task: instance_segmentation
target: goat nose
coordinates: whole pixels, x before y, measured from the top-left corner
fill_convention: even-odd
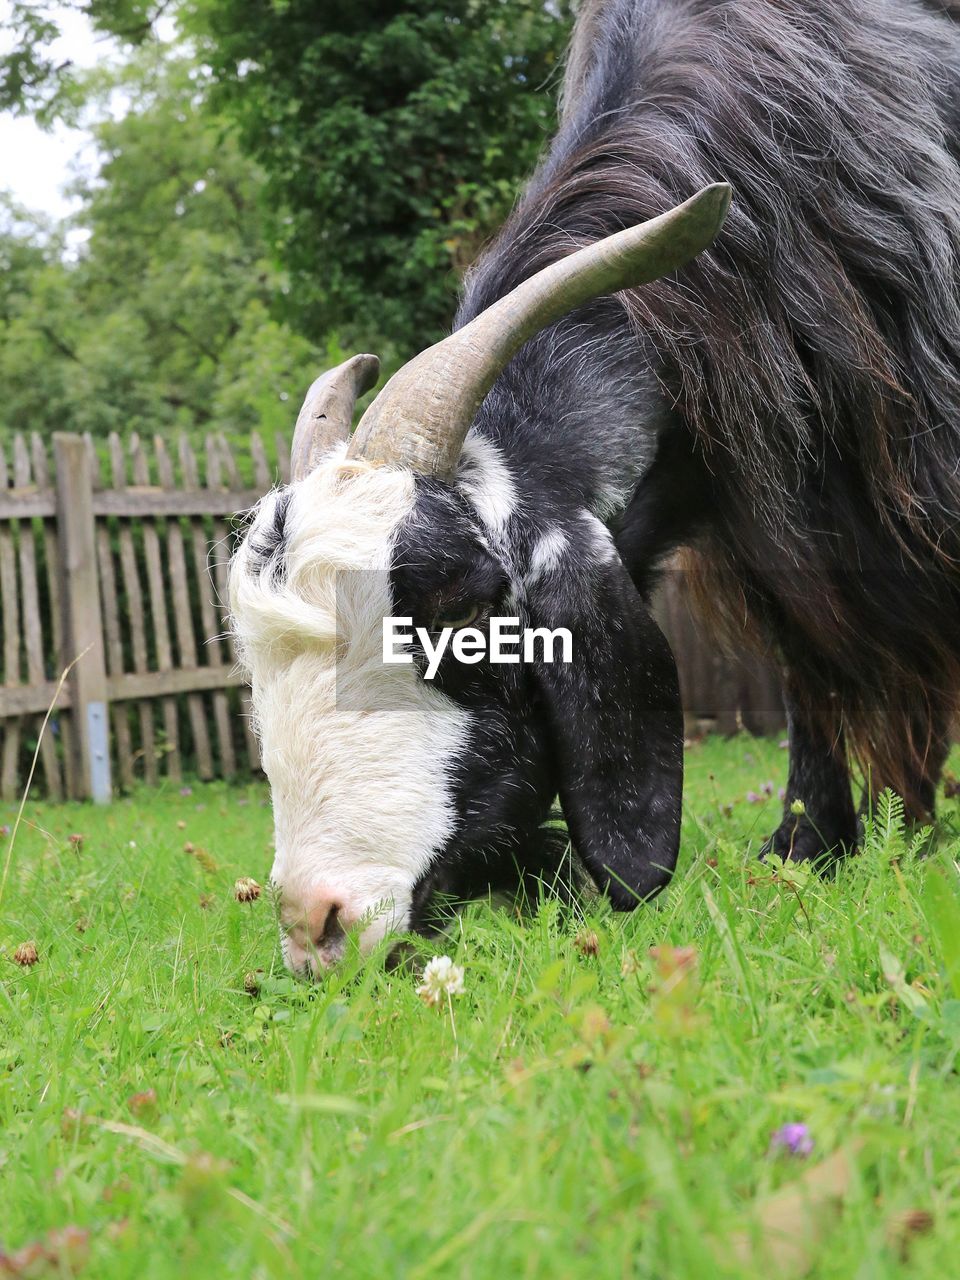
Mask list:
[[[332,897],[324,895],[313,898],[309,905],[301,906],[299,910],[285,910],[284,915],[288,921],[286,942],[287,962],[295,970],[311,969],[315,975],[336,963],[344,955],[346,940],[342,903]]]
[[[313,942],[317,949],[335,947],[341,950],[346,936],[341,920],[341,907],[335,903],[331,903],[328,908],[321,924],[315,925],[312,937]]]

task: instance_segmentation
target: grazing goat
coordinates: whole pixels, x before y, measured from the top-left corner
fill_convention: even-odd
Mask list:
[[[437,889],[463,896],[556,867],[558,833],[543,823],[557,794],[579,858],[618,908],[633,907],[667,883],[677,860],[682,772],[681,718],[673,658],[646,605],[660,563],[680,546],[709,610],[774,649],[782,664],[791,743],[785,818],[770,847],[795,858],[851,847],[858,833],[847,756],[858,759],[874,788],[897,787],[915,816],[929,813],[960,685],[960,43],[955,4],[921,0],[601,0],[583,5],[569,56],[560,128],[512,217],[470,274],[454,334],[407,364],[378,395],[349,439],[353,403],[376,380],[376,359],[358,355],[311,387],[294,435],[293,482],[263,499],[231,570],[231,603],[273,791],[285,959],[294,970],[318,972],[341,956],[351,926],[366,950],[391,930],[419,926]],[[421,645],[408,666],[383,662],[382,619],[401,616],[429,632],[486,626],[501,615],[573,634],[571,663],[465,664],[447,652],[429,681]]]

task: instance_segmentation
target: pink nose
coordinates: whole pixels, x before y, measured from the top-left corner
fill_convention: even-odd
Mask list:
[[[324,893],[314,897],[306,904],[285,903],[281,910],[281,919],[285,933],[285,956],[288,967],[295,972],[311,971],[316,975],[323,969],[332,967],[344,954],[346,943],[346,924],[344,904],[331,895]]]

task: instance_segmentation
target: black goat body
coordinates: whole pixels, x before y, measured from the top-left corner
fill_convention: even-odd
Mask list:
[[[517,209],[469,278],[459,322],[464,323],[537,270],[583,244],[654,216],[712,181],[728,181],[735,191],[732,211],[715,247],[673,277],[582,309],[530,341],[499,378],[473,429],[498,446],[530,503],[594,511],[615,528],[620,556],[643,593],[666,553],[684,546],[700,600],[741,644],[745,628],[782,661],[792,742],[786,816],[773,847],[799,856],[855,840],[856,819],[845,768],[848,749],[863,766],[872,789],[893,785],[916,817],[929,813],[960,689],[960,31],[957,5],[939,0],[600,0],[583,6],[569,61],[561,127]],[[808,810],[799,826],[788,807],[800,797]]]

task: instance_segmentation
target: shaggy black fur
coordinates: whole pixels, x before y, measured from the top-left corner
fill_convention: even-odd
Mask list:
[[[960,684],[960,37],[956,3],[909,0],[602,0],[588,5],[574,44],[561,128],[518,208],[472,275],[460,318],[463,323],[535,271],[583,244],[660,213],[712,181],[727,180],[735,189],[732,213],[714,248],[676,276],[583,310],[529,344],[505,372],[480,413],[476,429],[502,446],[528,491],[569,509],[583,503],[619,525],[620,550],[638,585],[647,589],[655,562],[678,544],[694,547],[702,598],[742,636],[744,619],[780,653],[788,678],[793,758],[788,805],[802,787],[815,837],[804,853],[854,839],[844,747],[867,769],[873,790],[895,785],[917,816],[928,810]],[[797,827],[787,813],[776,847]]]

